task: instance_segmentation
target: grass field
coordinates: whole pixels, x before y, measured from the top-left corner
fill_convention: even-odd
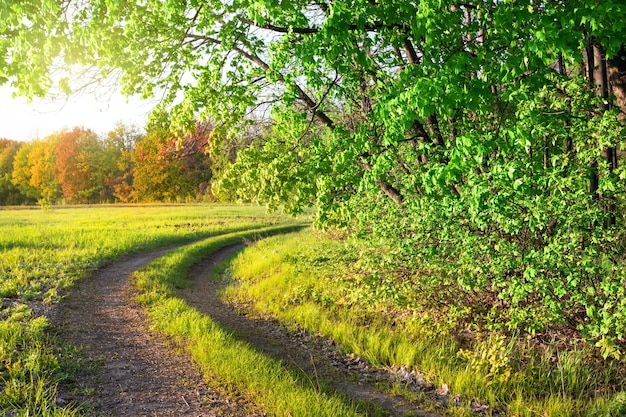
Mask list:
[[[218,205],[200,205],[143,206],[72,208],[57,208],[30,210],[0,210],[0,297],[2,304],[0,311],[0,412],[12,416],[68,416],[79,415],[76,409],[59,407],[55,401],[55,385],[63,375],[63,344],[50,335],[48,320],[43,314],[48,308],[61,300],[77,281],[87,276],[91,270],[124,254],[135,253],[155,248],[178,245],[213,236],[294,222],[294,218],[266,215],[264,208]]]
[[[62,341],[53,336],[44,311],[60,302],[76,282],[88,276],[91,271],[123,255],[189,243],[135,273],[136,284],[155,328],[171,337],[185,340],[184,346],[202,369],[262,402],[271,415],[287,416],[358,415],[351,405],[301,385],[277,363],[229,338],[227,332],[177,298],[174,288],[184,279],[187,267],[216,249],[248,237],[287,231],[303,222],[289,217],[267,215],[262,207],[177,205],[14,210],[0,210],[0,416],[83,416],[81,410],[71,405],[61,406],[56,403],[56,387],[73,365]],[[626,400],[623,362],[601,360],[589,352],[512,335],[497,334],[480,328],[480,316],[474,322],[461,322],[448,312],[433,310],[418,275],[399,279],[383,263],[384,248],[374,248],[353,240],[329,239],[327,235],[307,229],[298,233],[268,238],[248,247],[227,269],[239,283],[227,292],[226,297],[246,304],[291,326],[326,335],[345,351],[367,359],[372,365],[391,368],[403,367],[418,371],[437,386],[448,385],[453,396],[460,396],[446,411],[451,416],[469,416],[473,399],[505,416],[626,416]],[[388,388],[397,393],[416,396],[398,386]],[[243,371],[254,368],[258,374]]]

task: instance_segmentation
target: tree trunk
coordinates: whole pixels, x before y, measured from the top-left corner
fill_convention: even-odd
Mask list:
[[[626,102],[626,52],[623,45],[617,56],[608,61],[603,47],[591,40],[587,49],[587,72],[590,84],[598,96],[604,98],[601,107],[601,111],[608,111],[615,105],[619,106],[623,114]],[[609,146],[602,150],[602,155],[606,160],[610,173],[618,167],[618,150],[616,146]],[[590,190],[595,200],[598,200],[598,170],[597,161],[591,166]],[[606,202],[605,209],[609,215],[605,226],[616,225],[616,205],[614,199]],[[613,93],[616,98],[615,104],[610,98]]]
[[[590,86],[594,90],[596,89],[595,52],[596,47],[593,40],[590,40],[588,44],[586,52],[587,62],[587,74]],[[593,161],[590,165],[590,171],[589,190],[594,201],[599,199],[598,190],[599,185],[598,172],[598,166],[597,161]]]
[[[568,132],[565,145],[566,153],[570,162],[574,156],[573,141],[571,136]],[[559,75],[566,77],[567,75],[567,69],[564,58],[562,53],[559,53],[557,64],[558,68]],[[568,117],[564,122],[566,129],[571,126],[571,121]]]
[[[609,83],[611,90],[615,97],[614,105],[619,107],[623,117],[626,117],[626,44],[624,44],[617,55],[607,60],[607,64]]]

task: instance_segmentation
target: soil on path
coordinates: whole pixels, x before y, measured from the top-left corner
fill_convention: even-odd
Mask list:
[[[167,253],[166,248],[113,263],[96,271],[91,277],[79,283],[66,300],[48,314],[62,340],[80,348],[77,359],[81,365],[75,381],[59,386],[58,401],[63,404],[76,402],[97,416],[116,416],[257,417],[265,415],[235,392],[220,390],[220,381],[205,381],[190,359],[166,339],[150,330],[142,307],[133,300],[133,289],[128,279],[136,269]],[[295,371],[303,372],[315,387],[322,385],[328,390],[371,405],[371,410],[384,410],[389,416],[435,416],[402,399],[382,393],[374,387],[378,383],[388,383],[390,377],[401,379],[419,392],[436,395],[434,389],[414,375],[372,370],[361,360],[338,354],[335,346],[323,339],[303,332],[296,333],[286,329],[276,321],[247,314],[221,300],[219,293],[228,283],[208,278],[215,265],[244,245],[236,245],[221,250],[209,256],[190,270],[191,286],[179,293],[189,303],[238,336],[263,352],[281,360]]]
[[[63,340],[80,348],[77,360],[82,364],[74,383],[60,385],[58,399],[62,405],[74,401],[90,411],[90,415],[107,416],[139,416],[220,417],[260,416],[264,414],[253,411],[252,406],[234,394],[223,395],[206,382],[187,356],[177,352],[164,338],[150,331],[142,308],[133,299],[133,291],[129,281],[130,274],[143,265],[167,253],[165,249],[118,261],[98,270],[89,278],[79,283],[67,299],[48,315]]]

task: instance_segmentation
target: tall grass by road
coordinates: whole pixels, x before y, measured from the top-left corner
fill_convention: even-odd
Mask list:
[[[319,233],[308,231],[270,238],[248,247],[231,264],[232,275],[237,284],[227,289],[226,296],[231,301],[245,304],[286,324],[315,334],[320,333],[336,342],[345,353],[357,355],[380,367],[414,370],[439,387],[448,385],[452,399],[446,412],[455,416],[471,416],[472,401],[477,401],[502,415],[521,417],[626,416],[626,387],[624,362],[603,359],[568,336],[555,334],[552,340],[495,331],[487,327],[489,310],[482,316],[467,316],[451,299],[437,300],[438,289],[429,288],[424,269],[401,274],[386,263],[385,247],[373,247],[357,241],[332,240]],[[421,397],[398,386],[389,388],[413,397]],[[424,406],[428,406],[428,396],[421,396]]]

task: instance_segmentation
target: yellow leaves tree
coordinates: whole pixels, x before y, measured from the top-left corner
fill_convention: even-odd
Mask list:
[[[41,140],[37,140],[22,146],[15,156],[12,175],[12,182],[20,191],[24,195],[29,198],[35,199],[44,202],[54,202],[59,196],[59,185],[54,175],[55,160],[54,149],[58,140],[57,135],[53,135]]]
[[[12,183],[12,174],[15,156],[19,150],[21,145],[19,142],[7,139],[0,139],[0,205],[13,205],[22,204],[28,201],[26,197],[21,194],[19,189]]]
[[[54,202],[59,196],[59,184],[54,175],[55,159],[54,150],[58,141],[58,137],[54,134],[42,140],[33,142],[32,148],[28,158],[31,174],[29,184],[39,190],[41,194],[41,199],[45,202]]]

